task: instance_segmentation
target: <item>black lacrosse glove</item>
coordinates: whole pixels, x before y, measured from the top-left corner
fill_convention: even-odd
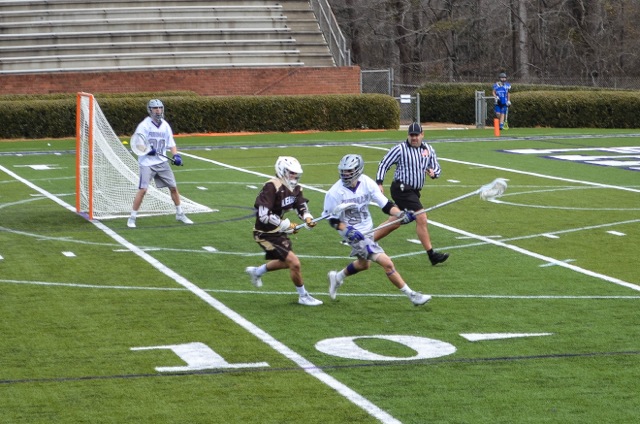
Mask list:
[[[176,166],[182,166],[183,164],[181,156],[179,154],[175,154],[173,157],[173,164]]]
[[[151,147],[151,150],[146,154],[150,156],[155,156],[157,153],[154,147]]]

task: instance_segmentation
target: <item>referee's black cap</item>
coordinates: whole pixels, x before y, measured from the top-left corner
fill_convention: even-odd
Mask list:
[[[411,135],[420,134],[423,132],[422,128],[420,124],[416,122],[414,122],[409,126],[408,130],[408,134]]]

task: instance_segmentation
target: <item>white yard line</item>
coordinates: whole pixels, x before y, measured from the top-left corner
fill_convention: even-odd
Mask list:
[[[636,300],[640,299],[640,295],[526,295],[497,295],[487,294],[483,295],[473,294],[430,294],[435,298],[466,299],[502,299],[525,300],[604,300],[608,299],[613,300]],[[40,281],[36,281],[5,279],[0,279],[0,284],[17,284],[41,286],[64,287],[86,289],[109,290],[172,291],[183,292],[188,290],[187,288],[167,287],[157,287],[122,285],[102,285],[79,283],[67,283]],[[268,291],[217,289],[203,289],[209,293],[219,293],[258,296],[291,296],[291,291]],[[406,298],[405,294],[381,293],[341,293],[339,297],[388,298]],[[310,293],[315,296],[328,296],[327,292],[320,293]]]

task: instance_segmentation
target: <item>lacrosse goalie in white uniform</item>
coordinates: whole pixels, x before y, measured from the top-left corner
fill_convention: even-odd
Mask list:
[[[330,298],[335,300],[338,288],[344,283],[345,278],[368,269],[371,260],[377,263],[384,269],[387,278],[417,306],[427,303],[432,297],[412,290],[396,270],[392,261],[384,251],[373,239],[373,234],[367,235],[363,234],[373,229],[373,222],[368,208],[370,202],[377,204],[384,213],[403,219],[402,223],[406,224],[416,219],[412,211],[402,211],[382,194],[376,182],[369,177],[363,174],[364,162],[361,156],[356,154],[348,154],[342,158],[338,166],[340,179],[330,188],[325,197],[324,206],[324,215],[330,215],[341,203],[355,203],[357,207],[346,209],[337,216],[330,216],[329,223],[334,228],[347,240],[352,249],[351,253],[356,259],[339,272],[333,271],[328,272]]]
[[[146,155],[138,156],[140,175],[138,190],[134,199],[132,211],[127,223],[128,228],[135,228],[137,213],[141,205],[151,180],[154,179],[157,188],[169,187],[171,197],[176,207],[176,219],[186,224],[194,224],[185,214],[180,204],[180,198],[174,174],[169,165],[169,160],[166,156],[166,149],[170,150],[173,156],[173,164],[177,166],[182,165],[182,159],[178,153],[171,126],[164,119],[164,105],[159,99],[151,99],[147,105],[148,116],[136,128],[135,134],[141,134],[149,142],[151,149]]]

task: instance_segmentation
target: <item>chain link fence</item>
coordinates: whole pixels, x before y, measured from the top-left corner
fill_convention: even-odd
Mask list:
[[[423,85],[427,83],[486,83],[490,90],[498,75],[474,76],[469,76],[453,79],[445,77],[437,77],[421,75],[404,75],[401,79],[395,69],[379,69],[377,70],[362,70],[361,87],[362,93],[379,93],[391,95],[396,97],[404,93],[414,93]],[[615,77],[601,76],[593,74],[574,77],[532,77],[525,80],[517,77],[509,76],[509,81],[517,91],[517,84],[568,86],[621,90],[640,90],[640,78],[634,77]]]

